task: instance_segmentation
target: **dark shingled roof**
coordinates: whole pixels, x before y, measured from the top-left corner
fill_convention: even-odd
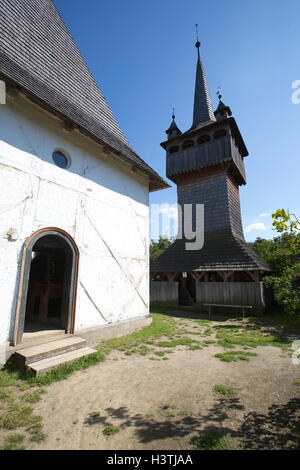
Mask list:
[[[198,41],[196,45],[198,51],[198,55],[195,86],[194,100],[193,123],[191,129],[196,129],[200,125],[206,122],[208,123],[216,120],[213,110],[209,91],[207,83],[204,68],[200,56],[199,51],[199,47],[197,47]]]
[[[230,230],[221,232],[205,233],[204,244],[202,250],[185,250],[185,244],[187,240],[181,239],[176,240],[173,244],[152,263],[150,267],[151,272],[180,272],[203,271],[270,271],[269,267],[250,247],[244,240],[235,236]]]
[[[63,21],[51,0],[0,0],[0,76],[18,85],[29,97],[34,99],[51,111],[71,122],[97,141],[103,143],[117,153],[119,157],[125,160],[148,175],[150,190],[155,190],[165,188],[169,186],[159,175],[134,152],[118,124],[115,118]]]

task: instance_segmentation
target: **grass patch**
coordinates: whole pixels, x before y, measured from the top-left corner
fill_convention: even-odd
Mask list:
[[[222,395],[226,397],[231,397],[235,396],[235,391],[233,387],[227,387],[223,385],[215,385],[214,387],[214,391],[217,393]]]
[[[35,403],[41,400],[41,395],[47,392],[43,389],[37,389],[32,391],[27,392],[21,396],[21,400],[25,402],[31,403]]]
[[[44,441],[46,439],[47,435],[41,431],[37,431],[37,432],[32,433],[32,435],[30,439],[31,442],[35,442],[38,443]]]
[[[29,369],[22,371],[18,369],[12,359],[8,361],[4,369],[0,371],[0,387],[2,388],[11,386],[15,386],[20,390],[25,390],[37,386],[49,385],[55,382],[63,380],[76,371],[86,369],[91,366],[95,365],[105,360],[105,356],[102,352],[98,351],[88,356],[81,358],[71,363],[55,368],[42,376],[35,377],[32,371]],[[28,401],[32,400],[32,404],[36,398],[36,402],[39,394],[44,392],[35,392],[37,393],[28,396]]]
[[[41,376],[37,377],[32,377],[30,380],[32,384],[43,385],[49,385],[55,382],[59,381],[64,380],[69,376],[76,371],[83,370],[104,361],[105,360],[105,356],[102,352],[98,351],[88,356],[80,358],[72,363],[61,366],[56,368]]]
[[[178,415],[181,416],[192,416],[193,414],[193,412],[191,411],[185,410],[183,410],[179,412]]]
[[[257,354],[255,353],[250,352],[246,351],[226,351],[226,352],[215,354],[215,357],[219,358],[221,361],[225,362],[229,362],[244,361],[249,362],[249,357],[252,356],[257,356]]]
[[[160,357],[163,357],[165,355],[165,351],[155,351],[154,354]]]
[[[225,437],[215,432],[208,432],[193,442],[193,446],[197,449],[202,450],[228,450],[229,448],[228,443]]]
[[[29,426],[35,423],[36,418],[40,418],[32,414],[33,410],[31,407],[26,406],[22,406],[15,401],[11,401],[8,407],[5,411],[0,413],[0,427],[10,430],[15,429],[21,427]]]
[[[225,348],[233,348],[237,345],[250,348],[255,348],[259,346],[274,346],[286,349],[288,345],[285,339],[279,335],[275,335],[267,334],[260,330],[256,329],[251,329],[251,326],[249,326],[242,330],[230,329],[222,327],[218,329],[216,336],[219,345]]]
[[[251,317],[251,322],[260,327],[274,327],[279,329],[283,331],[291,331],[295,333],[300,333],[300,315],[288,315],[283,313],[279,311],[271,314],[273,315],[265,315],[259,318],[255,317]]]
[[[189,350],[193,350],[191,351],[195,350],[199,350],[203,348],[199,345],[201,344],[193,344],[195,345],[191,345],[188,349]]]
[[[24,450],[25,448],[21,445],[25,438],[24,434],[18,433],[12,433],[14,434],[9,434],[5,437],[3,446],[0,446],[0,450]]]
[[[0,400],[5,400],[11,397],[12,393],[10,392],[12,391],[0,390]]]
[[[207,328],[206,330],[205,328],[204,335],[206,336],[210,336],[212,333],[212,329],[211,328]]]
[[[97,348],[100,353],[109,354],[111,351],[118,350],[123,352],[130,351],[134,348],[142,355],[148,354],[151,350],[145,345],[153,345],[156,340],[164,336],[171,337],[179,331],[174,318],[158,313],[152,313],[152,323],[148,326],[142,329],[118,338],[113,338],[101,342]]]
[[[202,319],[193,319],[193,321],[201,325],[206,326],[210,324],[211,322],[210,320]]]
[[[115,434],[119,432],[120,431],[119,427],[117,427],[113,425],[108,425],[110,426],[106,426],[102,432],[105,436],[110,436]]]
[[[156,346],[160,347],[173,348],[180,345],[185,346],[190,346],[195,344],[199,344],[199,341],[186,337],[180,337],[182,338],[173,339],[169,341],[160,341],[156,343]]]

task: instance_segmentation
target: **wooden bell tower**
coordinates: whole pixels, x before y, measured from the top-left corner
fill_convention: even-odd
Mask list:
[[[183,215],[185,204],[204,204],[204,245],[202,249],[188,251],[185,247],[186,240],[178,239],[156,260],[151,265],[152,278],[158,276],[162,279],[178,279],[184,287],[189,278],[199,281],[210,282],[259,282],[262,276],[269,268],[248,245],[244,239],[240,206],[239,187],[246,184],[244,160],[248,152],[236,122],[229,107],[222,102],[220,93],[218,93],[219,105],[214,113],[202,61],[200,57],[200,44],[197,39],[197,63],[192,127],[182,134],[175,122],[174,112],[171,125],[166,132],[169,139],[160,144],[166,151],[166,176],[177,184],[177,198]],[[194,294],[190,292],[193,301],[196,297],[196,288]]]

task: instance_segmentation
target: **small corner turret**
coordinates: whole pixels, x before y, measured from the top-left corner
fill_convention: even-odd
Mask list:
[[[165,131],[168,137],[168,140],[170,140],[180,136],[182,133],[178,127],[175,121],[175,118],[174,109],[173,107],[172,121],[169,128]]]

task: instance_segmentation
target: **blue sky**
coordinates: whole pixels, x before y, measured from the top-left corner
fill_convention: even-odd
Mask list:
[[[272,230],[270,214],[278,208],[286,208],[300,216],[299,180],[300,170],[299,139],[300,105],[292,103],[293,82],[300,79],[300,27],[300,0],[279,1],[275,0],[255,0],[244,2],[233,0],[208,2],[189,0],[141,1],[53,0],[56,5],[125,134],[135,151],[161,175],[165,178],[165,152],[159,145],[166,137],[165,132],[171,121],[172,109],[174,105],[177,124],[182,131],[188,130],[192,122],[193,99],[196,63],[195,34],[195,23],[198,23],[201,54],[214,107],[217,106],[216,88],[221,87],[222,99],[231,108],[250,154],[245,160],[247,185],[240,188],[242,214],[246,240],[253,240],[258,236],[270,238],[276,235]],[[172,182],[172,189],[151,193],[150,202],[157,204],[176,204],[176,187]]]

